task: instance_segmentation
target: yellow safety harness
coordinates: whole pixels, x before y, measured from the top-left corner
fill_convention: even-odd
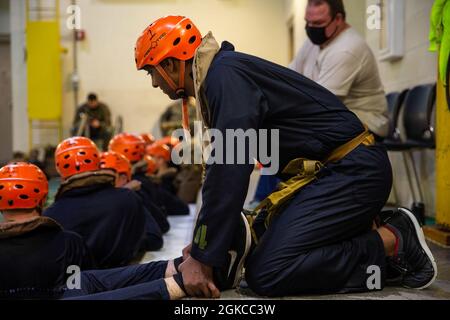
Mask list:
[[[292,176],[289,180],[280,183],[276,191],[267,198],[261,202],[252,214],[246,216],[251,226],[256,218],[263,210],[268,213],[265,222],[266,228],[270,225],[274,217],[280,213],[289,200],[291,200],[299,190],[317,179],[317,175],[326,164],[340,161],[360,145],[370,146],[375,144],[375,138],[366,128],[366,131],[354,139],[337,149],[327,158],[323,162],[310,160],[301,158],[293,160],[286,166],[282,173],[288,176]],[[252,227],[252,234],[255,241],[258,242],[255,232]]]

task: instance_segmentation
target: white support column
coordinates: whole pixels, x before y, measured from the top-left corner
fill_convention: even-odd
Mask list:
[[[26,7],[26,0],[10,0],[11,26],[11,43],[12,75],[12,96],[13,112],[12,116],[13,120],[13,147],[14,151],[29,152],[29,130],[27,106],[28,105],[27,94],[27,74],[25,37]]]

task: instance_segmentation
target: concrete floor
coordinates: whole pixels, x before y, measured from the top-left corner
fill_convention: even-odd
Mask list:
[[[437,280],[431,287],[426,290],[421,291],[398,288],[388,288],[381,292],[366,293],[362,294],[340,295],[316,296],[285,297],[284,300],[450,300],[450,249],[444,249],[430,243],[431,249],[437,261],[439,274]],[[191,206],[191,215],[187,217],[176,217],[170,218],[172,229],[165,237],[165,246],[163,250],[159,252],[151,252],[146,254],[141,262],[143,263],[158,260],[168,260],[181,255],[181,251],[192,238],[192,230],[194,225],[196,213],[196,206]],[[245,289],[239,289],[222,293],[222,299],[231,300],[260,300],[265,298],[257,296]]]

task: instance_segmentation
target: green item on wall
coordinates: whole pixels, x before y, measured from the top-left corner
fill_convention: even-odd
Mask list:
[[[448,85],[447,80],[447,67],[449,62],[450,52],[450,0],[435,0],[431,14],[430,42],[430,51],[440,51],[439,62],[439,77],[445,85]]]

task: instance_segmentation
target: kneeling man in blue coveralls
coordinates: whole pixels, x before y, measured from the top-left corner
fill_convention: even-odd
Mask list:
[[[188,295],[215,299],[220,296],[216,270],[227,267],[235,277],[237,285],[241,268],[246,265],[245,278],[250,288],[259,295],[274,297],[304,294],[365,292],[371,289],[368,283],[372,270],[379,270],[381,290],[387,285],[396,285],[418,289],[426,288],[434,282],[437,273],[435,260],[425,242],[422,230],[415,217],[408,210],[399,209],[381,223],[375,223],[388,198],[392,184],[392,169],[385,149],[374,142],[374,138],[357,117],[337,97],[316,83],[291,70],[256,57],[237,52],[231,43],[224,41],[220,47],[211,33],[203,36],[190,19],[180,16],[168,16],[153,22],[138,39],[136,47],[136,61],[138,70],[145,70],[152,78],[153,88],[159,88],[173,100],[195,97],[205,127],[221,132],[225,137],[226,130],[279,130],[279,146],[280,168],[278,176],[283,180],[276,192],[263,202],[255,219],[247,219],[241,214],[254,164],[211,164],[206,167],[206,178],[203,188],[203,203],[197,222],[192,243],[184,251],[184,261],[176,268],[181,272],[185,291]]]

